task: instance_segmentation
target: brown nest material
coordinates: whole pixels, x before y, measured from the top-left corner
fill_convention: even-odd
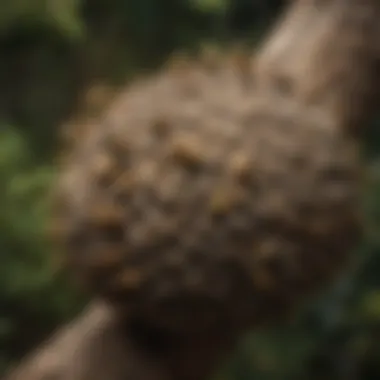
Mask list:
[[[360,167],[357,148],[320,109],[306,106],[271,92],[256,96],[254,66],[249,58],[215,59],[210,56],[202,61],[180,60],[155,76],[132,84],[93,127],[87,137],[81,139],[67,161],[58,187],[55,214],[58,236],[63,246],[66,265],[87,288],[148,323],[178,331],[201,331],[218,326],[250,326],[280,317],[331,279],[347,260],[348,253],[357,240],[360,230],[358,208]]]

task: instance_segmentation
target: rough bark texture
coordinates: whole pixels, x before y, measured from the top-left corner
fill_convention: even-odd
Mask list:
[[[335,276],[344,265],[360,234],[361,226],[359,202],[362,170],[358,149],[358,134],[371,116],[379,85],[380,3],[374,0],[341,0],[329,1],[295,1],[255,58],[182,63],[128,89],[92,129],[90,138],[78,142],[79,147],[68,160],[68,170],[58,188],[60,205],[56,212],[60,238],[66,247],[68,267],[95,293],[111,302],[106,306],[97,304],[17,371],[9,380],[39,379],[85,380],[89,379],[194,380],[204,379],[228,351],[243,330],[282,316]]]

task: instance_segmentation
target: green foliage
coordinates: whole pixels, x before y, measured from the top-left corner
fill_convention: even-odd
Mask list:
[[[35,341],[52,329],[59,320],[66,317],[76,303],[74,297],[70,297],[61,280],[56,277],[50,265],[49,246],[47,242],[45,230],[48,213],[48,205],[49,189],[54,177],[54,168],[50,165],[36,165],[35,160],[24,138],[16,129],[3,125],[0,130],[0,247],[1,256],[0,277],[0,357],[2,361],[11,360],[13,355],[17,355],[30,347]]]
[[[0,16],[0,33],[4,35],[14,28],[19,28],[21,24],[36,25],[43,25],[49,28],[54,28],[69,37],[76,37],[82,34],[83,24],[79,14],[81,0],[68,0],[64,1],[48,0],[2,0]]]
[[[0,226],[6,237],[13,237],[13,239],[2,239],[3,254],[2,258],[7,265],[10,261],[15,265],[10,273],[6,265],[0,267],[0,280],[3,289],[5,284],[13,285],[7,289],[14,294],[27,291],[35,291],[29,287],[31,283],[37,290],[51,281],[50,271],[46,267],[46,261],[43,255],[46,248],[42,221],[46,218],[47,208],[46,198],[48,186],[52,179],[53,171],[51,167],[35,167],[30,163],[33,159],[29,153],[26,145],[21,136],[10,128],[3,128],[1,133],[0,162],[0,180],[2,184],[0,191],[0,207],[2,211],[0,215]]]
[[[195,7],[200,10],[204,12],[222,12],[226,10],[228,6],[228,0],[194,0],[193,2]]]

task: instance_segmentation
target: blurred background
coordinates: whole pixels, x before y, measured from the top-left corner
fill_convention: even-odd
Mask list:
[[[239,42],[253,47],[281,11],[285,1],[276,0],[1,0],[0,5],[0,374],[11,364],[50,334],[54,328],[76,314],[85,301],[50,267],[52,253],[46,238],[49,190],[56,174],[55,160],[59,135],[63,128],[69,128],[69,120],[97,115],[112,98],[115,88],[125,84],[134,77],[159,67],[174,51],[192,51],[205,44],[227,45]],[[380,150],[380,137],[372,132],[364,149],[370,167],[370,184],[362,199],[367,215],[366,237],[356,253],[358,263],[354,272],[347,275],[320,297],[304,307],[293,319],[269,331],[257,331],[247,336],[233,357],[216,376],[216,380],[357,379],[369,380],[380,379],[380,233],[380,165],[377,171],[376,152]]]

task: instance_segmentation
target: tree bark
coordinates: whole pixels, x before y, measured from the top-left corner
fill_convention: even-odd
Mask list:
[[[161,335],[160,332],[148,331],[134,323],[130,326],[118,317],[108,305],[97,301],[87,307],[82,314],[73,321],[59,330],[49,340],[23,361],[3,380],[51,380],[55,379],[70,380],[122,380],[127,379],[144,380],[197,379],[205,378],[214,366],[216,360],[225,354],[233,345],[233,337],[219,336],[205,336],[184,340]]]
[[[358,132],[364,129],[363,124],[371,118],[377,103],[380,61],[380,25],[377,20],[380,14],[380,3],[375,0],[297,0],[288,10],[265,41],[257,60],[259,91],[267,93],[272,96],[276,93],[281,94],[285,100],[289,99],[300,107],[318,109],[332,119],[337,127]]]
[[[373,113],[379,84],[380,12],[380,2],[376,0],[300,0],[295,1],[263,45],[257,56],[257,90],[260,96],[288,104],[322,116],[332,122],[335,127],[357,132]],[[122,320],[110,306],[97,301],[86,309],[82,315],[56,333],[53,337],[8,375],[7,380],[125,380],[198,380],[207,378],[233,348],[241,332],[220,331],[211,335],[194,335],[189,338],[174,336],[164,331],[155,331],[135,320]]]

